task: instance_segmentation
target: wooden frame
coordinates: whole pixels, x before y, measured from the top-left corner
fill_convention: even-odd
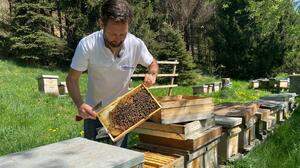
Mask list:
[[[157,60],[158,64],[163,65],[172,65],[173,67],[172,73],[170,74],[158,74],[157,77],[170,77],[171,79],[170,84],[168,85],[156,85],[149,88],[150,89],[169,88],[168,89],[168,95],[170,96],[172,93],[172,88],[177,87],[179,86],[176,84],[174,84],[175,77],[177,77],[180,75],[176,74],[176,70],[177,66],[179,63],[176,59],[175,61],[158,61]],[[134,74],[133,73],[132,78],[138,78],[145,77],[145,74]]]
[[[141,85],[138,86],[124,95],[118,98],[114,101],[109,104],[98,112],[97,113],[98,118],[101,123],[107,132],[113,142],[116,142],[128,133],[143,123],[153,115],[161,109],[161,107],[160,105],[154,97],[145,86],[141,84]],[[109,113],[116,107],[120,100],[131,95],[132,95],[142,88],[145,88],[152,98],[155,101],[159,108],[154,111],[149,115],[145,118],[141,120],[123,132],[114,128],[110,122],[109,117]]]
[[[178,155],[179,154],[168,153],[154,152],[150,150],[146,150],[141,148],[134,148],[131,150],[133,150],[144,153],[144,159],[143,168],[180,168],[184,167],[184,156]]]

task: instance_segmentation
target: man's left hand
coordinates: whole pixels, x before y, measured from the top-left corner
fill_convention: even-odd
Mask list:
[[[155,84],[156,80],[156,74],[146,74],[144,79],[144,83],[143,84],[147,87],[149,87]]]

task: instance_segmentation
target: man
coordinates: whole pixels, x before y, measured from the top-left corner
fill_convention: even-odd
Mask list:
[[[96,120],[96,114],[93,110],[94,106],[101,102],[104,107],[118,97],[124,94],[128,91],[130,79],[137,65],[140,64],[149,68],[149,74],[146,74],[144,80],[144,84],[148,87],[155,83],[158,70],[158,65],[156,61],[149,52],[143,41],[128,32],[128,28],[132,18],[132,11],[128,3],[124,0],[108,0],[102,5],[100,23],[102,30],[94,33],[82,39],[79,43],[77,47],[72,61],[70,70],[66,80],[70,95],[78,110],[78,115],[84,119],[84,136],[89,139],[95,140],[97,135],[97,128],[102,126],[98,120]],[[83,101],[80,94],[79,81],[82,72],[88,70],[88,88],[86,102]],[[126,142],[119,141],[116,145],[126,146]]]

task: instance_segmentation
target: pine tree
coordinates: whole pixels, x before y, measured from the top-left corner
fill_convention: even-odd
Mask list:
[[[32,63],[36,63],[46,65],[56,65],[61,63],[65,61],[70,52],[70,49],[66,47],[66,42],[59,38],[54,36],[53,27],[57,22],[53,16],[52,18],[52,12],[55,8],[54,3],[46,1],[39,0],[33,1],[16,1],[13,7],[12,26],[12,30],[10,38],[11,46],[11,54],[18,58],[29,61]]]
[[[179,75],[178,79],[178,83],[185,85],[195,84],[196,75],[197,76],[194,70],[195,66],[192,55],[186,50],[185,46],[185,42],[184,42],[182,33],[178,30],[174,29],[170,24],[164,23],[162,26],[161,30],[157,39],[160,43],[160,48],[158,48],[158,58],[161,60],[166,60],[170,59],[179,61],[178,71]]]

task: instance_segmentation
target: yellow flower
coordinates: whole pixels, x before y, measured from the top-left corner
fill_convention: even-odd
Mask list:
[[[80,131],[80,135],[83,136],[84,135],[84,131]]]

